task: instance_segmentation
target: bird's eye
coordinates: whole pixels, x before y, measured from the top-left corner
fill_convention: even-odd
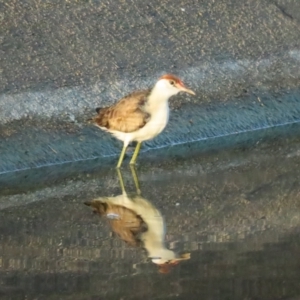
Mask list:
[[[175,85],[175,82],[171,80],[170,83],[171,85]]]

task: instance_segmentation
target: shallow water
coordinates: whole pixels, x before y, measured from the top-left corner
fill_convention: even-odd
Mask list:
[[[300,237],[300,205],[299,170],[300,140],[289,138],[256,145],[251,147],[219,151],[212,153],[191,153],[188,158],[177,157],[139,165],[136,170],[131,170],[125,163],[119,175],[113,167],[104,169],[95,161],[94,168],[79,173],[71,172],[66,175],[49,168],[17,176],[19,185],[14,188],[5,181],[1,182],[0,213],[0,299],[300,299]],[[88,201],[97,212],[83,204]]]

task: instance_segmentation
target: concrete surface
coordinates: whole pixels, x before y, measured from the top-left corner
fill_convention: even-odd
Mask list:
[[[116,142],[87,127],[86,120],[94,114],[94,108],[112,103],[130,91],[151,86],[163,72],[172,72],[178,74],[196,91],[198,96],[194,98],[180,96],[171,101],[173,110],[177,110],[181,126],[180,143],[209,136],[223,135],[224,122],[219,120],[227,119],[230,126],[226,127],[226,134],[239,133],[241,121],[247,130],[254,130],[267,124],[265,118],[260,122],[254,118],[257,113],[256,103],[266,94],[270,101],[264,112],[272,126],[279,122],[276,110],[284,111],[279,123],[286,123],[298,121],[299,100],[294,103],[293,112],[277,107],[277,101],[287,101],[291,92],[294,99],[299,99],[300,56],[299,1],[248,0],[192,1],[115,1],[61,1],[30,0],[0,2],[0,116],[1,152],[5,158],[1,160],[0,168],[3,172],[99,156],[116,155]],[[191,127],[184,122],[193,111],[193,120],[203,118],[203,111],[210,117],[207,128],[203,129],[203,121]],[[166,131],[153,145],[170,145],[174,143],[174,139]],[[253,113],[246,114],[237,121],[238,109],[252,102]],[[218,110],[217,114],[210,116],[210,110]],[[80,142],[84,134],[87,144]],[[66,138],[70,132],[79,134]],[[197,105],[190,109],[184,104]]]

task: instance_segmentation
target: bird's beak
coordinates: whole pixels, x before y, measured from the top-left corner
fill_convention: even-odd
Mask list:
[[[189,89],[184,86],[181,85],[179,86],[178,87],[179,90],[190,94],[195,96],[196,95],[195,92]]]

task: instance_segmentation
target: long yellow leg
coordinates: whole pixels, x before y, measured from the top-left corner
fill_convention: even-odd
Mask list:
[[[130,163],[132,165],[136,163],[136,160],[141,147],[141,142],[138,142],[133,155],[131,160]]]
[[[117,166],[117,169],[118,167],[119,169],[122,164],[124,157],[127,147],[128,146],[123,145],[123,148],[121,153],[119,159]]]
[[[132,171],[132,176],[134,180],[135,185],[137,192],[138,195],[142,194],[141,193],[139,185],[138,177],[136,171],[135,167],[134,165],[130,165],[131,173]]]

